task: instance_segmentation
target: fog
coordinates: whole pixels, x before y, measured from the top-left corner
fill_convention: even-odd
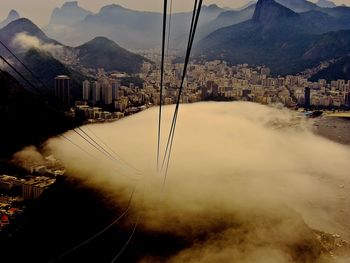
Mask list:
[[[83,148],[85,152],[61,137],[50,139],[45,146],[45,151],[52,153],[66,164],[69,176],[78,178],[88,185],[104,192],[114,202],[125,202],[129,199],[131,190],[136,184],[136,194],[132,201],[133,214],[140,217],[140,230],[153,233],[171,234],[189,243],[185,248],[166,258],[145,257],[141,262],[237,262],[241,263],[332,262],[322,255],[322,248],[311,229],[323,231],[349,239],[350,198],[349,194],[350,148],[316,135],[312,131],[312,122],[289,110],[241,102],[228,103],[200,103],[181,106],[171,161],[165,187],[162,187],[163,176],[156,173],[157,108],[153,108],[114,123],[94,125],[81,128],[97,140],[96,134],[128,163],[110,161],[71,131],[64,135]],[[165,146],[167,130],[171,122],[173,106],[167,106],[164,111],[162,145]],[[134,222],[132,215],[130,221]]]
[[[29,35],[27,32],[23,32],[15,35],[12,41],[12,45],[16,47],[16,49],[20,52],[25,52],[33,48],[41,51],[50,53],[53,57],[59,60],[61,60],[68,51],[66,48],[61,45],[52,43],[45,43],[38,38],[34,36]]]
[[[31,166],[39,165],[43,165],[47,162],[46,161],[43,155],[38,151],[37,147],[33,146],[30,146],[26,147],[21,151],[15,154],[12,161],[21,167],[25,168],[29,171]]]

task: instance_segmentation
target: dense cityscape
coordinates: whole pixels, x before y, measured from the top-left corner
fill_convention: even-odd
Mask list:
[[[229,67],[224,61],[211,61],[204,64],[190,64],[184,86],[184,91],[181,97],[181,103],[192,103],[211,100],[218,101],[249,101],[267,105],[280,103],[289,108],[295,109],[299,108],[325,110],[348,110],[350,106],[350,81],[340,79],[329,82],[321,78],[318,82],[312,82],[302,75],[279,77],[272,77],[270,69],[266,67],[251,67],[246,64]],[[143,87],[136,86],[132,83],[128,86],[121,85],[121,79],[128,75],[124,73],[106,73],[103,69],[99,69],[95,81],[85,80],[82,85],[82,100],[74,102],[76,115],[84,119],[95,120],[104,120],[119,119],[123,117],[143,110],[153,105],[159,105],[159,82],[160,70],[153,64],[147,62],[143,64],[142,71],[135,76],[143,80]],[[167,63],[165,78],[165,95],[162,104],[167,105],[175,103],[178,95],[178,88],[180,84],[183,64],[175,64]],[[115,111],[105,111],[106,107]],[[63,78],[70,79],[67,76]]]
[[[266,67],[251,67],[246,64],[229,67],[225,62],[217,60],[200,64],[190,64],[185,83],[185,89],[181,99],[181,103],[193,103],[203,101],[248,101],[267,105],[280,103],[289,108],[296,109],[302,108],[306,110],[312,109],[345,111],[349,109],[350,103],[350,81],[340,80],[334,80],[329,83],[322,79],[317,82],[310,82],[304,75],[280,77],[272,77],[270,69]],[[114,121],[146,109],[155,105],[159,105],[159,82],[160,70],[153,63],[145,62],[140,73],[133,75],[143,81],[143,87],[136,86],[132,83],[128,86],[122,86],[122,78],[129,77],[127,73],[112,72],[108,73],[102,68],[97,71],[95,81],[85,80],[82,84],[82,100],[70,101],[70,76],[60,75],[55,78],[55,93],[57,101],[71,115],[92,123],[97,122]],[[55,169],[48,169],[46,165],[31,167],[29,174],[26,178],[6,175],[0,176],[0,189],[2,194],[0,206],[0,230],[10,224],[11,220],[15,220],[16,216],[23,212],[25,201],[37,199],[44,191],[55,182],[56,177],[64,174],[63,168],[58,169],[55,160],[48,156],[49,167],[54,165]],[[175,64],[167,63],[165,78],[165,94],[163,104],[167,105],[174,104],[177,98],[183,67],[183,63]]]
[[[206,101],[247,101],[266,105],[275,104],[281,104],[288,108],[307,112],[318,111],[327,111],[348,112],[350,105],[350,80],[339,79],[328,82],[323,79],[313,82],[308,80],[308,76],[304,74],[273,77],[268,67],[252,67],[247,64],[241,64],[234,66],[229,66],[225,61],[215,60],[201,64],[191,63],[188,69],[180,102],[185,104]],[[63,75],[56,76],[54,82],[55,101],[60,108],[66,110],[66,114],[89,123],[112,122],[159,104],[159,98],[160,68],[153,63],[144,62],[139,73],[131,75],[124,72],[113,71],[107,72],[102,68],[97,70],[93,79],[83,81],[81,86],[82,96],[81,100],[72,101],[71,92],[71,76]],[[65,172],[64,168],[57,163],[53,156],[48,156],[45,164],[30,167],[27,175],[0,175],[0,232],[5,230],[20,218],[29,203],[37,199],[56,182],[58,176],[63,176]],[[178,90],[184,65],[180,63],[174,64],[170,62],[166,64],[164,83],[166,85],[162,105],[170,105],[175,103],[178,96]],[[336,248],[348,248],[350,244],[339,235],[317,232],[316,234],[320,240],[330,251]],[[128,86],[122,84],[125,78],[137,79],[142,81],[142,87],[130,82]],[[90,74],[95,70],[89,69]]]
[[[11,175],[0,174],[0,233],[13,224],[16,220],[24,212],[27,205],[36,200],[50,187],[55,183],[58,176],[62,176],[65,174],[65,170],[61,164],[52,156],[47,156],[43,162],[39,165],[36,163],[28,163],[27,171],[22,171],[19,173]]]

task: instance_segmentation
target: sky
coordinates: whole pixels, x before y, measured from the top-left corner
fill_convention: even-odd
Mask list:
[[[1,9],[0,10],[0,20],[3,20],[11,9],[17,10],[22,16],[30,19],[40,26],[44,26],[48,23],[51,12],[56,7],[60,7],[67,0],[0,0]],[[162,8],[162,0],[105,0],[80,0],[79,5],[96,13],[102,6],[113,3],[120,4],[126,7],[139,10],[156,11],[160,11]],[[205,0],[204,3],[209,4],[215,3],[220,6],[233,7],[237,7],[241,6],[250,0]],[[190,10],[193,4],[193,1],[185,0],[174,0],[174,9],[178,11]],[[350,4],[350,0],[333,0],[338,4]]]

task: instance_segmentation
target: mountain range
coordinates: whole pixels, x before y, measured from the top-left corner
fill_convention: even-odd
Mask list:
[[[102,7],[99,12],[93,13],[80,7],[77,2],[67,2],[61,8],[57,8],[53,11],[50,22],[43,30],[49,36],[67,45],[74,46],[80,45],[98,36],[104,36],[120,44],[134,50],[159,48],[161,45],[161,36],[162,14],[155,12],[147,12],[132,10],[117,4],[113,4]],[[215,4],[207,6],[203,6],[200,18],[196,40],[200,40],[216,30],[246,21],[252,18],[257,0],[249,2],[241,8],[235,10],[219,7]],[[332,2],[326,0],[322,0],[317,4],[304,0],[276,0],[276,2],[297,13],[311,12],[315,11],[333,16],[344,16],[343,12],[340,7],[328,8]],[[185,48],[192,12],[184,12],[182,13],[173,13],[171,19],[172,23],[171,32],[171,42],[170,46],[172,49],[181,50]]]
[[[314,10],[301,13],[297,13],[273,0],[259,0],[256,6],[252,19],[238,24],[222,28],[212,33],[198,43],[196,50],[196,56],[207,59],[223,59],[233,64],[240,63],[246,63],[258,65],[267,65],[277,74],[292,74],[297,73],[303,70],[307,67],[315,66],[324,60],[347,55],[349,51],[348,46],[350,44],[348,36],[350,27],[350,21],[347,16],[350,15],[350,8],[344,7],[333,8],[322,12]]]
[[[240,10],[229,10],[221,12],[215,19],[199,27],[197,32],[196,35],[196,39],[199,40],[205,37],[216,30],[224,27],[240,23],[248,20],[252,18],[255,9],[256,3],[254,3],[250,2],[251,4]]]
[[[20,65],[13,58],[11,61],[16,64],[19,70],[28,78],[44,90],[48,87],[52,91],[54,78],[58,75],[66,74],[72,77],[72,95],[79,99],[81,95],[81,82],[86,79],[85,74],[79,71],[80,67],[96,69],[102,67],[108,70],[115,70],[132,74],[139,71],[144,61],[149,61],[138,55],[132,53],[121,47],[112,41],[104,37],[98,37],[79,47],[68,47],[55,40],[50,38],[39,28],[29,20],[25,18],[21,18],[12,22],[0,30],[0,40],[10,47],[15,54],[34,72],[37,77],[45,83],[45,88]],[[7,57],[11,59],[11,55],[7,53]],[[70,61],[66,62],[67,56]]]
[[[161,39],[162,14],[155,12],[148,12],[132,10],[116,4],[113,4],[102,7],[98,13],[94,14],[87,14],[87,11],[80,8],[76,2],[65,4],[59,9],[55,9],[50,24],[43,29],[48,36],[57,39],[63,43],[73,46],[80,45],[98,36],[103,36],[131,49],[147,49],[160,47]],[[182,39],[189,31],[189,26],[191,19],[192,12],[185,12],[181,13],[176,13],[172,14],[172,39],[175,43],[173,47],[179,49],[185,46],[177,47],[182,44]],[[213,20],[222,12],[228,10],[215,5],[203,6],[199,25],[203,25]],[[74,13],[80,13],[75,16],[76,20],[66,19]]]
[[[251,1],[248,5],[236,10],[219,7],[215,5],[203,6],[197,32],[194,52],[195,58],[206,59],[222,59],[232,64],[241,63],[270,66],[275,74],[293,74],[318,65],[322,61],[337,59],[348,56],[349,33],[350,27],[350,8],[345,6],[325,7],[321,6],[334,6],[330,1],[322,0],[316,4],[305,0],[261,0]],[[138,71],[142,63],[146,59],[121,47],[125,46],[129,49],[153,49],[159,47],[161,43],[161,25],[162,13],[136,11],[114,4],[102,7],[98,13],[94,13],[79,7],[78,2],[67,2],[61,8],[57,8],[53,11],[49,25],[42,30],[27,19],[18,19],[0,30],[0,38],[17,50],[22,57],[31,62],[33,67],[38,69],[38,74],[50,73],[49,69],[43,67],[44,63],[38,63],[49,59],[59,71],[72,73],[72,69],[61,59],[46,50],[27,50],[23,53],[13,42],[14,37],[21,32],[25,32],[29,35],[39,39],[42,44],[61,48],[77,61],[82,66],[88,68],[96,68],[103,67],[107,70],[116,70],[134,73]],[[184,50],[192,12],[172,13],[171,43],[169,47],[180,51]],[[53,73],[47,75],[47,82],[55,75],[58,70]]]

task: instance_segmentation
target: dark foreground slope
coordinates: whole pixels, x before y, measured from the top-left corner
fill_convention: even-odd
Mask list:
[[[16,226],[12,236],[2,236],[0,240],[1,246],[6,252],[3,257],[7,263],[24,262],[97,262],[101,263],[110,262],[121,250],[129,238],[138,216],[136,212],[130,212],[116,224],[97,238],[61,258],[63,254],[85,241],[103,229],[117,218],[125,211],[127,204],[115,201],[92,189],[84,186],[83,182],[66,178],[60,178],[58,182],[43,195],[34,205],[30,207],[22,219]],[[224,249],[239,247],[248,249],[259,246],[263,249],[269,247],[277,247],[290,256],[290,262],[297,263],[330,263],[327,252],[322,246],[313,230],[308,227],[297,213],[286,207],[280,207],[283,214],[287,216],[291,225],[298,228],[298,233],[289,233],[282,231],[285,220],[266,214],[254,214],[249,221],[241,220],[239,215],[235,216],[227,216],[224,212],[213,215],[209,218],[204,216],[199,213],[197,217],[205,219],[202,223],[195,227],[188,226],[188,231],[180,233],[175,233],[166,229],[162,231],[151,231],[142,227],[142,218],[134,236],[119,260],[119,262],[139,262],[145,259],[149,260],[141,262],[166,262],[182,251],[195,247],[205,246],[208,241],[217,239],[231,231],[233,238],[228,242],[223,241]],[[196,257],[200,258],[200,255],[193,254],[189,262],[193,262]],[[132,191],[132,189],[119,189],[123,191]],[[58,261],[49,261],[54,259]]]
[[[23,88],[12,76],[5,72],[0,70],[0,118],[1,122],[0,137],[0,156],[5,157],[10,155],[16,151],[29,144],[38,144],[48,137],[58,134],[70,128],[73,124],[65,117],[63,113],[57,111],[53,108],[49,106],[42,100]]]

